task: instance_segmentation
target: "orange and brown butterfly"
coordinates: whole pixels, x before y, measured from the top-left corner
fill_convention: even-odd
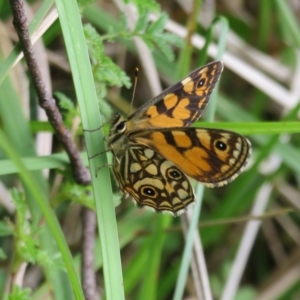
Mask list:
[[[209,187],[220,187],[234,180],[243,170],[248,160],[251,150],[250,142],[244,137],[236,133],[230,131],[219,129],[191,128],[191,124],[197,120],[208,103],[210,95],[220,76],[223,69],[223,63],[218,61],[206,65],[194,71],[177,83],[167,89],[159,95],[142,106],[126,119],[117,114],[114,119],[111,126],[108,141],[108,146],[113,154],[113,171],[121,189],[126,195],[131,195],[139,206],[147,206],[159,212],[169,212],[176,216],[185,211],[188,205],[195,201],[195,195],[188,178],[191,177]]]

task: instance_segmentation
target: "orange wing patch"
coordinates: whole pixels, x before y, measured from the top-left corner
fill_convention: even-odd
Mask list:
[[[250,145],[247,139],[236,133],[224,130],[216,129],[180,128],[175,129],[147,130],[134,133],[131,138],[136,142],[149,147],[158,152],[168,160],[172,162],[183,172],[187,175],[205,184],[210,187],[219,186],[223,185],[233,180],[243,169],[248,159],[250,151]]]
[[[185,144],[186,141],[191,139],[185,134],[183,136],[180,131],[176,131],[162,132],[155,131],[150,133],[146,134],[142,132],[134,135],[134,140],[140,144],[146,145],[154,149],[158,152],[164,157],[168,160],[172,162],[178,167],[187,175],[191,177],[199,179],[205,177],[203,171],[210,171],[211,167],[206,160],[208,159],[208,155],[207,151],[198,147],[194,147],[190,148],[191,143]],[[168,137],[170,132],[175,142],[171,143]],[[185,152],[182,152],[184,148]]]
[[[153,127],[179,127],[184,126],[184,120],[187,120],[191,118],[191,112],[188,107],[190,104],[190,100],[187,98],[179,99],[179,97],[174,94],[169,94],[163,98],[163,102],[159,105],[154,105],[150,107],[146,112],[148,119],[148,123]]]

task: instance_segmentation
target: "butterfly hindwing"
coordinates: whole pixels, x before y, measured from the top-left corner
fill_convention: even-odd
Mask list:
[[[146,147],[132,145],[127,148],[124,156],[120,158],[119,163],[114,163],[113,169],[117,179],[123,192],[130,194],[135,200],[139,206],[148,206],[159,212],[166,211],[178,215],[184,211],[188,205],[194,201],[194,195],[193,190],[185,174],[181,171],[171,162],[164,158],[156,152]]]

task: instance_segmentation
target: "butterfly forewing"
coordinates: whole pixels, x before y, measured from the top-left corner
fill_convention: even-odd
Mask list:
[[[213,89],[219,78],[223,69],[223,65],[222,62],[213,62],[194,71],[182,80],[173,85],[158,96],[138,109],[135,113],[128,118],[128,131],[132,130],[138,123],[139,128],[160,127],[185,127],[189,126],[198,119],[208,102]]]

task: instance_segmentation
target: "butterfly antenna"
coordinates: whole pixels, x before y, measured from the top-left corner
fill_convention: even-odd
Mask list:
[[[129,110],[128,111],[127,116],[129,115],[130,111],[132,108],[135,96],[136,89],[138,80],[138,76],[139,70],[136,66],[134,80],[133,92],[131,101]]]

